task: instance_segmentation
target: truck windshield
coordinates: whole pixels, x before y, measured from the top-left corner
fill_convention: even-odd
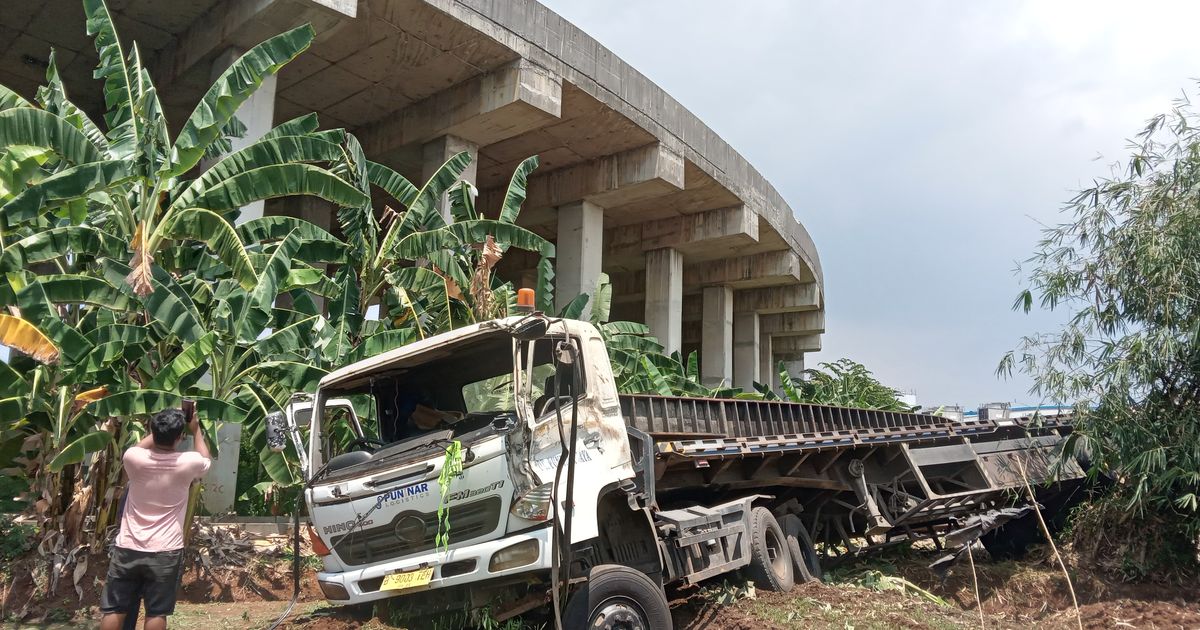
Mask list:
[[[411,441],[414,446],[423,443],[422,437],[458,438],[470,434],[472,438],[488,432],[497,416],[516,411],[516,393],[512,383],[513,361],[513,341],[507,334],[494,334],[474,338],[409,357],[398,365],[386,367],[375,373],[357,378],[349,385],[326,390],[325,397],[348,398],[354,401],[365,430],[377,432],[366,437],[375,439],[386,446]],[[556,340],[546,339],[532,344],[533,360],[531,401],[536,409],[548,399],[553,399],[554,373],[551,351]],[[528,365],[528,346],[522,346],[522,366]],[[336,430],[330,427],[325,439],[336,435]]]

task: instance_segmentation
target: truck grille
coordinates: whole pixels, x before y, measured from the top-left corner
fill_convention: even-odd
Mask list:
[[[349,565],[363,565],[407,556],[434,549],[438,526],[437,512],[404,511],[398,514],[390,522],[364,530],[353,531],[330,540],[341,560]],[[450,526],[449,537],[452,544],[468,541],[491,533],[499,525],[502,503],[500,496],[492,496],[468,503],[450,506],[448,520]]]

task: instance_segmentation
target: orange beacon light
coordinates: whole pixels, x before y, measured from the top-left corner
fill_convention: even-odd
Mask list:
[[[533,289],[527,288],[522,288],[518,290],[517,297],[517,311],[526,313],[534,311],[535,299],[535,293]]]

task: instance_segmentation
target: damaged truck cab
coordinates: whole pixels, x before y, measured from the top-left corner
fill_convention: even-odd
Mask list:
[[[694,583],[738,570],[762,588],[787,591],[795,582],[821,577],[822,565],[884,546],[922,539],[948,543],[946,563],[974,540],[1017,551],[1019,536],[1005,536],[1030,524],[1024,484],[1038,488],[1037,501],[1053,510],[1075,498],[1084,472],[1063,450],[1070,423],[1050,421],[955,420],[944,417],[781,402],[618,394],[604,338],[592,324],[531,314],[476,324],[422,340],[339,369],[322,379],[314,399],[272,424],[285,427],[300,451],[311,542],[325,564],[317,579],[328,601],[354,605],[387,598],[411,616],[485,608],[496,621],[551,603],[558,624],[568,627],[670,628],[664,585]]]
[[[319,585],[330,602],[359,603],[406,593],[473,585],[446,597],[423,597],[414,612],[463,604],[468,592],[473,606],[486,606],[529,590],[529,582],[548,578],[553,563],[551,523],[556,489],[566,484],[562,436],[572,410],[577,418],[571,541],[580,545],[600,537],[598,508],[610,494],[629,512],[624,484],[633,478],[629,445],[605,345],[596,328],[583,322],[530,317],[485,322],[411,344],[333,372],[320,382],[310,429],[306,457],[311,471],[305,493],[317,549],[326,552]],[[349,425],[332,421],[329,401],[349,402],[376,434],[367,434],[356,420]],[[641,515],[641,550],[648,572],[657,572],[657,554],[647,516]],[[446,456],[448,446],[456,441],[461,445],[457,462]]]

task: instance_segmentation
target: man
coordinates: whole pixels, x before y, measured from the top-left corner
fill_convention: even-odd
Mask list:
[[[167,409],[153,416],[150,422],[150,434],[124,453],[123,466],[128,478],[128,491],[119,533],[110,554],[110,563],[101,600],[102,621],[100,630],[119,630],[130,612],[135,614],[139,599],[145,602],[146,615],[144,625],[145,630],[165,630],[167,617],[174,611],[181,567],[185,516],[191,483],[206,473],[211,466],[211,457],[197,421],[187,418],[180,409]],[[196,450],[191,452],[176,451],[186,429],[193,435]]]

